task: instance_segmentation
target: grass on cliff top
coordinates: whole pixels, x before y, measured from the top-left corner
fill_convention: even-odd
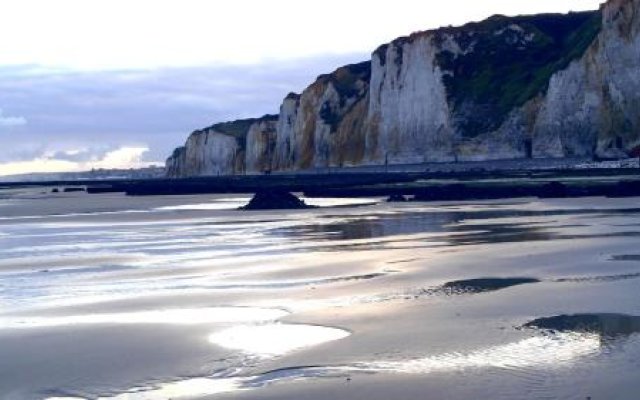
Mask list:
[[[364,82],[368,86],[371,76],[371,62],[367,61],[356,64],[352,64],[344,66],[329,74],[321,75],[317,78],[316,83],[325,84],[331,83],[336,90],[339,96],[339,104],[340,108],[344,108],[348,99],[356,98],[355,104],[359,100],[366,95],[366,90],[362,90],[361,82]],[[321,107],[319,114],[323,121],[331,126],[331,131],[335,132],[343,116],[350,110],[341,110],[335,109],[326,101]]]
[[[222,134],[232,136],[238,139],[242,139],[246,137],[251,126],[255,123],[265,121],[277,121],[279,115],[271,115],[267,114],[259,118],[241,119],[227,122],[217,123],[203,130],[213,130]]]
[[[325,84],[332,83],[336,89],[341,98],[345,98],[357,96],[359,93],[358,81],[370,82],[371,73],[371,61],[367,61],[359,63],[347,65],[339,68],[335,71],[329,74],[320,75],[315,82]]]
[[[235,138],[238,144],[241,149],[246,149],[246,140],[250,127],[255,123],[265,121],[277,121],[279,116],[280,115],[276,115],[267,114],[259,118],[241,119],[227,122],[217,123],[206,128],[194,131],[191,135],[199,135],[211,130]]]
[[[565,14],[554,14],[514,17],[495,16],[483,22],[470,24],[457,28],[446,28],[435,32],[453,34],[462,46],[474,46],[467,54],[457,56],[448,51],[442,51],[437,60],[442,70],[452,73],[445,78],[449,101],[453,106],[459,121],[459,128],[465,136],[470,137],[497,129],[502,123],[510,111],[524,104],[546,90],[553,74],[566,68],[570,63],[583,55],[601,30],[602,21],[600,11]],[[519,37],[516,31],[507,28],[516,25],[525,30]],[[523,36],[529,36],[532,40],[521,42]]]

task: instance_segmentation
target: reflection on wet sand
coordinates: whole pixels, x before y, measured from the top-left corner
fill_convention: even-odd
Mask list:
[[[350,333],[341,329],[318,326],[284,324],[277,323],[249,326],[239,326],[209,335],[209,341],[214,344],[226,348],[233,349],[260,356],[273,356],[282,355],[303,348],[341,339],[347,337]]]
[[[640,209],[636,208],[623,209],[527,210],[450,210],[445,209],[416,212],[411,210],[405,213],[371,213],[359,218],[331,222],[331,216],[324,216],[328,223],[314,223],[273,230],[271,234],[286,234],[297,240],[310,239],[340,242],[345,240],[376,239],[388,237],[430,233],[429,241],[453,246],[557,240],[566,240],[586,238],[627,237],[640,234],[635,231],[627,231],[608,233],[570,235],[560,232],[559,228],[582,228],[584,224],[567,224],[561,227],[552,220],[551,223],[541,222],[535,223],[530,219],[567,216],[584,216],[597,218],[605,214],[640,214]],[[354,249],[366,249],[369,244],[356,243],[338,246],[340,250],[350,247]],[[509,222],[476,222],[490,220],[497,221],[511,219]],[[328,245],[324,250],[331,250]]]
[[[516,370],[521,369],[538,367],[559,367],[564,364],[573,362],[579,358],[595,354],[599,349],[599,342],[595,336],[568,333],[554,336],[538,336],[522,340],[518,342],[488,348],[466,354],[454,353],[427,357],[404,361],[373,362],[357,364],[350,370],[360,372],[388,372],[418,374],[426,374],[438,372],[449,372],[480,368],[499,368]]]
[[[250,215],[232,211],[239,199],[222,197],[217,200],[191,199],[191,205],[174,199],[153,199],[148,211],[99,213],[28,220],[0,220],[0,335],[9,339],[13,349],[0,348],[0,356],[13,362],[0,363],[0,392],[9,391],[25,398],[156,400],[202,397],[324,377],[375,376],[384,384],[391,373],[418,381],[428,374],[460,384],[460,372],[476,374],[487,380],[487,388],[498,389],[504,376],[526,377],[545,371],[568,371],[581,366],[598,366],[603,357],[603,336],[623,336],[636,343],[637,317],[610,316],[562,316],[532,321],[525,330],[516,328],[538,316],[604,309],[637,314],[637,266],[633,265],[638,225],[620,223],[640,216],[632,200],[528,201],[430,205],[410,204],[320,209],[301,212],[259,212]],[[114,367],[104,351],[126,349],[137,362],[135,367]],[[157,332],[159,341],[135,347]],[[179,348],[158,358],[153,351]],[[616,361],[620,369],[634,365],[627,360]],[[36,336],[40,353],[29,349]],[[86,352],[76,353],[76,338]],[[109,360],[97,366],[92,357]],[[179,366],[175,360],[187,353]],[[19,361],[20,371],[10,369]]]
[[[600,348],[600,342],[597,335],[569,333],[562,333],[552,336],[536,336],[513,343],[491,347],[468,353],[451,353],[397,361],[389,361],[375,360],[344,365],[303,367],[296,367],[272,371],[258,376],[205,378],[191,379],[167,384],[155,389],[134,391],[113,397],[101,397],[97,400],[146,400],[183,399],[243,390],[256,389],[273,384],[323,377],[342,377],[354,374],[388,373],[399,374],[415,374],[426,375],[436,373],[448,373],[482,369],[497,369],[519,371],[536,368],[553,368],[558,369],[570,364],[581,358],[596,355]],[[51,397],[47,400],[73,399],[74,398]]]
[[[228,322],[252,322],[271,321],[286,316],[289,312],[279,309],[267,309],[243,307],[216,307],[212,308],[190,309],[173,309],[118,313],[96,313],[81,315],[50,317],[0,318],[0,329],[37,328],[48,327],[82,325],[103,324],[160,324],[195,325]]]

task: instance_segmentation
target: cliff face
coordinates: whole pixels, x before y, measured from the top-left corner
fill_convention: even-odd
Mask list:
[[[246,172],[250,174],[261,173],[272,169],[271,165],[276,144],[277,120],[277,116],[268,116],[252,123],[249,128],[246,135],[246,143],[245,160]]]
[[[369,61],[359,64],[345,66],[327,75],[322,75],[300,95],[290,94],[283,102],[278,125],[276,153],[274,159],[274,169],[290,170],[343,165],[355,165],[361,162],[364,156],[365,130],[364,122],[366,119],[368,87],[371,69]]]
[[[261,172],[270,166],[271,154],[275,140],[275,128],[278,116],[267,115],[257,119],[247,119],[217,124],[207,128],[193,132],[188,138],[184,147],[177,148],[166,163],[168,177],[176,178],[181,177],[215,175],[225,175]]]
[[[452,126],[451,113],[447,102],[442,69],[437,65],[436,58],[440,50],[433,40],[431,33],[409,38],[401,38],[390,44],[380,48],[373,54],[366,151],[369,162],[408,163],[422,162],[426,160],[445,161],[453,159],[453,137],[455,133]]]
[[[640,141],[640,0],[612,0],[602,9],[602,30],[583,57],[552,77],[547,95],[543,101],[534,131],[534,149],[536,154],[558,157],[574,154],[594,154],[601,157],[622,157],[628,155],[639,156]]]
[[[167,163],[169,176],[183,176],[247,171],[288,170],[369,164],[582,156],[621,157],[640,154],[640,0],[611,0],[598,11],[568,14],[513,17],[496,16],[482,22],[417,33],[382,46],[373,53],[371,61],[343,67],[330,74],[321,76],[300,95],[289,94],[281,105],[279,118],[267,121],[250,120],[253,128],[246,126],[244,137],[209,129],[207,134],[194,133],[183,149],[177,149]]]
[[[292,170],[295,164],[294,153],[296,136],[294,133],[296,125],[300,103],[300,95],[291,92],[284,100],[280,108],[280,112],[276,130],[277,131],[275,152],[273,157],[272,164],[274,170]]]
[[[553,75],[567,67],[571,61],[581,57],[599,32],[601,16],[597,11],[564,15],[542,15],[512,18],[496,16],[480,23],[473,23],[457,28],[450,28],[418,33],[383,46],[374,52],[370,112],[370,143],[367,147],[368,159],[379,163],[383,157],[390,162],[415,162],[517,158],[531,155],[533,121],[538,109],[538,97],[543,96]]]

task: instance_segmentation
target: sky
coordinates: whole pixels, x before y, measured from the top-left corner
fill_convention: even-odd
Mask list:
[[[128,168],[163,162],[173,149],[183,143],[191,131],[222,121],[277,113],[281,100],[291,91],[300,92],[320,74],[330,72],[342,65],[369,59],[371,52],[380,45],[412,32],[480,20],[495,14],[510,15],[597,9],[600,0],[449,0],[445,1],[411,0],[376,1],[344,0],[1,0],[0,5],[0,175],[31,172],[74,171],[96,168]]]

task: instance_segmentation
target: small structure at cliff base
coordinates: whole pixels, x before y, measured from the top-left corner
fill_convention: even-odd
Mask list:
[[[270,189],[266,189],[264,190],[258,191],[247,205],[240,208],[242,210],[280,210],[303,209],[315,208],[317,207],[308,205],[291,193],[284,190]]]

